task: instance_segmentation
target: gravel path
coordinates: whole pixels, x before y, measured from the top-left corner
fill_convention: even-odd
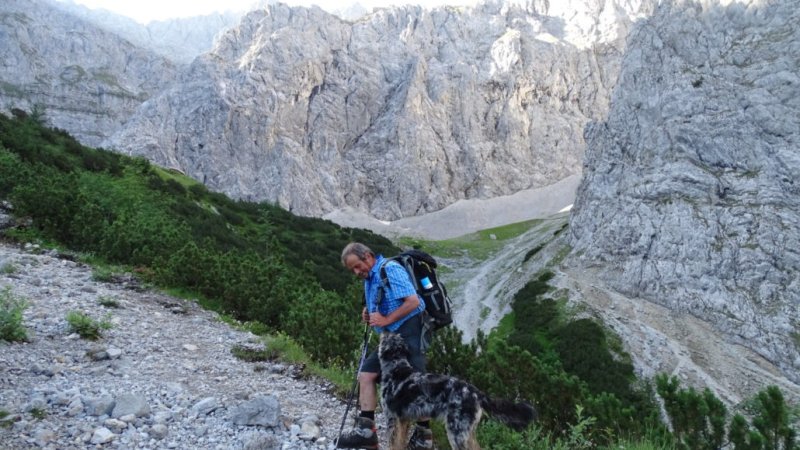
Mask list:
[[[263,349],[261,341],[251,333],[235,330],[195,304],[151,291],[137,291],[133,285],[95,282],[88,266],[31,249],[25,250],[2,244],[0,248],[0,287],[29,302],[23,318],[31,341],[27,343],[0,343],[0,410],[10,413],[0,424],[0,449],[46,448],[59,450],[92,448],[269,449],[331,449],[345,408],[321,381],[301,379],[299,367],[270,362],[246,363],[232,356],[231,348],[237,345]],[[83,340],[71,332],[65,318],[69,311],[81,311],[98,320],[113,324],[98,341]],[[100,301],[116,301],[118,308],[101,307]]]

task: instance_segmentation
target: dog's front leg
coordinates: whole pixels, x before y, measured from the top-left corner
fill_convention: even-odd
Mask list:
[[[410,421],[397,418],[390,418],[388,423],[389,431],[389,436],[390,450],[405,450],[408,442],[408,434],[410,425]]]

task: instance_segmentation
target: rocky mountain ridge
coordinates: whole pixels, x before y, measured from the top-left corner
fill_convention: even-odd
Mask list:
[[[633,29],[608,120],[588,126],[586,160],[570,224],[575,264],[601,272],[599,278],[625,296],[650,300],[678,313],[688,313],[713,325],[727,340],[753,350],[777,366],[794,382],[800,381],[800,235],[799,177],[800,107],[800,12],[795,1],[698,2],[684,1],[664,2],[652,17]]]
[[[180,65],[188,64],[196,57],[212,48],[215,37],[225,30],[237,24],[244,13],[231,11],[192,17],[157,21],[141,24],[131,19],[103,9],[91,9],[70,1],[49,0],[50,5],[117,35],[140,47],[151,51]]]
[[[414,7],[380,9],[351,22],[316,8],[292,8],[279,4],[261,6],[222,36],[214,49],[187,66],[155,67],[158,56],[114,37],[89,23],[110,23],[82,8],[52,7],[46,1],[3,2],[3,30],[8,53],[20,55],[4,66],[1,99],[7,108],[44,109],[50,124],[68,131],[89,145],[99,145],[150,158],[160,164],[176,168],[234,197],[276,202],[297,213],[318,216],[348,207],[385,221],[436,211],[459,200],[491,198],[549,185],[579,173],[583,147],[582,129],[587,121],[604,116],[630,24],[651,11],[655,0],[583,0],[566,6],[547,2],[488,2],[473,8],[444,7],[431,10]],[[64,46],[76,29],[92,45]],[[140,39],[126,25],[120,33],[133,41],[154,44],[152,36]],[[104,83],[122,88],[111,91]],[[129,121],[135,107],[141,110]]]
[[[436,211],[461,199],[488,198],[552,184],[579,172],[583,146],[582,131],[586,121],[604,117],[631,17],[619,13],[616,39],[581,49],[563,40],[567,34],[561,21],[539,12],[533,4],[525,7],[497,2],[470,8],[437,8],[401,7],[378,10],[355,22],[344,21],[317,8],[293,8],[278,4],[247,14],[239,26],[223,34],[212,51],[195,59],[176,88],[149,101],[106,145],[126,153],[145,156],[165,166],[174,167],[214,188],[234,197],[275,202],[300,215],[321,215],[347,206],[385,221]],[[640,2],[631,15],[647,11],[649,5]],[[619,5],[612,1],[590,1],[586,5]]]
[[[126,40],[39,0],[5,0],[0,5],[0,52],[4,56],[0,68],[0,107],[7,111],[13,108],[43,113],[47,123],[68,131],[87,145],[98,146],[125,123],[142,103],[170,85],[178,71],[176,64],[147,50],[135,46]]]

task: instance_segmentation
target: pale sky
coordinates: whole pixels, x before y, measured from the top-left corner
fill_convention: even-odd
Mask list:
[[[146,23],[153,20],[162,20],[175,17],[184,17],[201,15],[228,10],[232,11],[249,10],[259,2],[255,0],[71,0],[75,3],[81,4],[93,9],[102,8],[131,18],[142,23]],[[430,7],[442,4],[473,4],[475,0],[326,0],[286,0],[282,2],[294,6],[308,6],[315,4],[328,11],[344,8],[357,2],[369,9],[376,6],[384,6],[410,3]]]

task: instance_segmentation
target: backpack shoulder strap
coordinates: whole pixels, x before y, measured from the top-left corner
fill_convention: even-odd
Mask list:
[[[386,265],[393,261],[396,262],[403,267],[411,279],[412,285],[416,290],[417,282],[413,268],[414,261],[413,261],[412,257],[406,254],[401,254],[390,258],[384,258],[379,269],[381,284],[378,289],[378,295],[376,303],[376,306],[379,306],[383,298],[385,289],[389,284],[388,276],[386,273]]]
[[[390,258],[385,258],[382,262],[379,268],[380,284],[378,288],[377,296],[376,301],[376,308],[379,308],[384,296],[385,290],[389,283],[388,278],[385,267],[392,259]]]

